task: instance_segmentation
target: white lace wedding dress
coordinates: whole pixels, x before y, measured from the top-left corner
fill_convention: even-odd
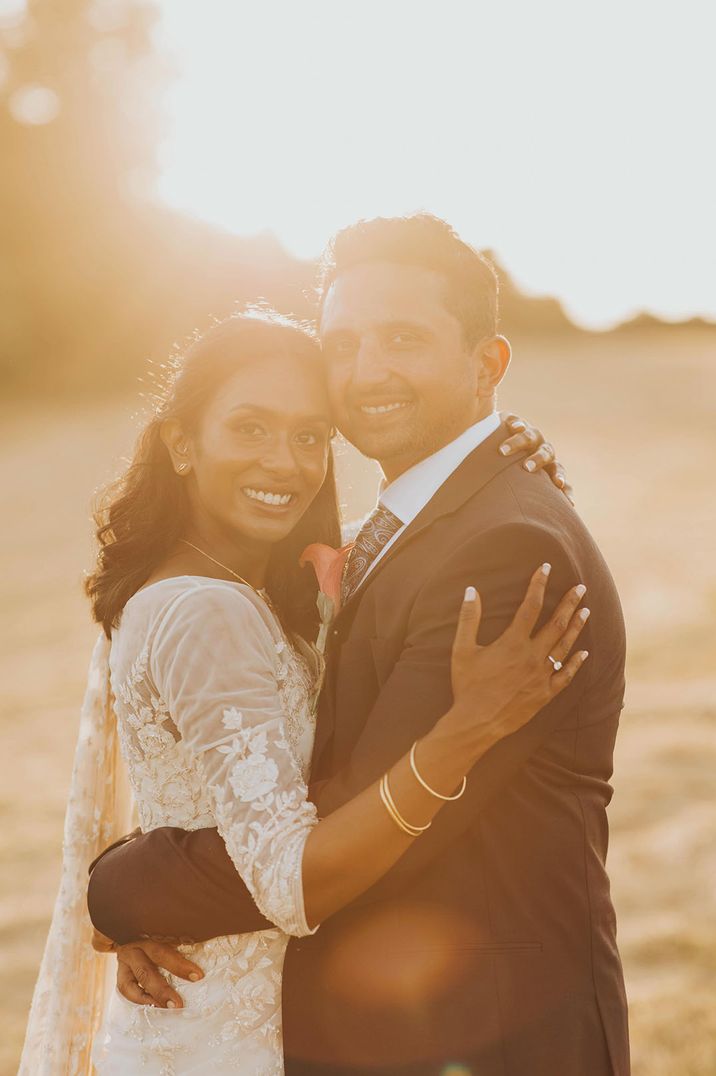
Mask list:
[[[321,657],[302,641],[288,641],[273,613],[259,595],[241,584],[200,577],[183,577],[161,581],[137,593],[127,604],[111,643],[110,668],[122,753],[127,764],[142,830],[169,825],[189,830],[217,825],[234,863],[261,911],[279,928],[180,947],[206,974],[198,983],[170,979],[184,999],[184,1009],[171,1010],[133,1005],[114,991],[92,1057],[100,1076],[173,1076],[185,1073],[272,1076],[283,1072],[281,1033],[281,970],[289,935],[310,934],[304,911],[301,870],[304,843],[317,820],[314,806],[307,799],[306,779],[314,732],[313,703]]]

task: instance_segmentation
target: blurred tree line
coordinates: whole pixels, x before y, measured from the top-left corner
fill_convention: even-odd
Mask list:
[[[226,314],[234,302],[263,296],[282,308],[308,317],[309,306],[302,292],[311,285],[312,268],[288,258],[269,236],[243,241],[160,206],[149,197],[157,169],[156,147],[161,134],[160,90],[172,74],[154,52],[151,32],[156,13],[151,3],[121,0],[33,0],[17,18],[0,27],[0,375],[6,388],[51,394],[64,387],[96,389],[124,385],[143,369],[149,356],[160,357],[195,327],[206,324],[211,313]]]
[[[157,56],[151,32],[158,12],[148,0],[30,0],[0,7],[0,361],[4,393],[53,395],[66,390],[94,393],[128,386],[145,370],[148,358],[161,360],[196,327],[206,326],[211,315],[225,315],[238,303],[262,297],[284,311],[309,318],[314,266],[290,258],[271,235],[238,238],[162,206],[150,196],[157,171],[157,146],[162,134],[161,91],[173,75],[164,58]],[[563,331],[567,323],[556,301],[523,299],[507,281],[503,291],[503,312],[508,329],[521,326]]]

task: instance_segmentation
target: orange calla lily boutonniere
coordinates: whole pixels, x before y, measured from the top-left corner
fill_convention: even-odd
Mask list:
[[[340,609],[340,601],[342,574],[348,556],[355,543],[352,542],[336,550],[328,545],[317,543],[310,544],[303,550],[298,563],[303,567],[310,562],[315,572],[319,588],[317,603],[320,619],[320,627],[316,647],[321,653],[325,652],[326,639],[330,625]]]

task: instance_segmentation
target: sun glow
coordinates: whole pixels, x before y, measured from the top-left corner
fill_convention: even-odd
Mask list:
[[[711,52],[716,20],[709,5],[693,0],[661,9],[645,0],[585,6],[566,0],[480,4],[366,0],[352,4],[330,0],[269,0],[260,4],[162,0],[157,45],[172,57],[178,74],[166,100],[171,132],[163,147],[159,195],[169,203],[244,235],[270,229],[295,254],[314,257],[333,230],[360,217],[428,209],[448,219],[470,243],[493,249],[521,286],[533,293],[557,295],[575,320],[603,327],[643,309],[674,320],[699,314],[716,318],[716,158],[709,114],[716,84]]]

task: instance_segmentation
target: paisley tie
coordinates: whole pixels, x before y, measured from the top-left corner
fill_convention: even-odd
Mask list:
[[[341,603],[344,604],[352,595],[364,577],[369,567],[389,540],[403,526],[402,522],[391,510],[379,503],[364,523],[358,533],[353,547],[346,561],[341,584]]]

